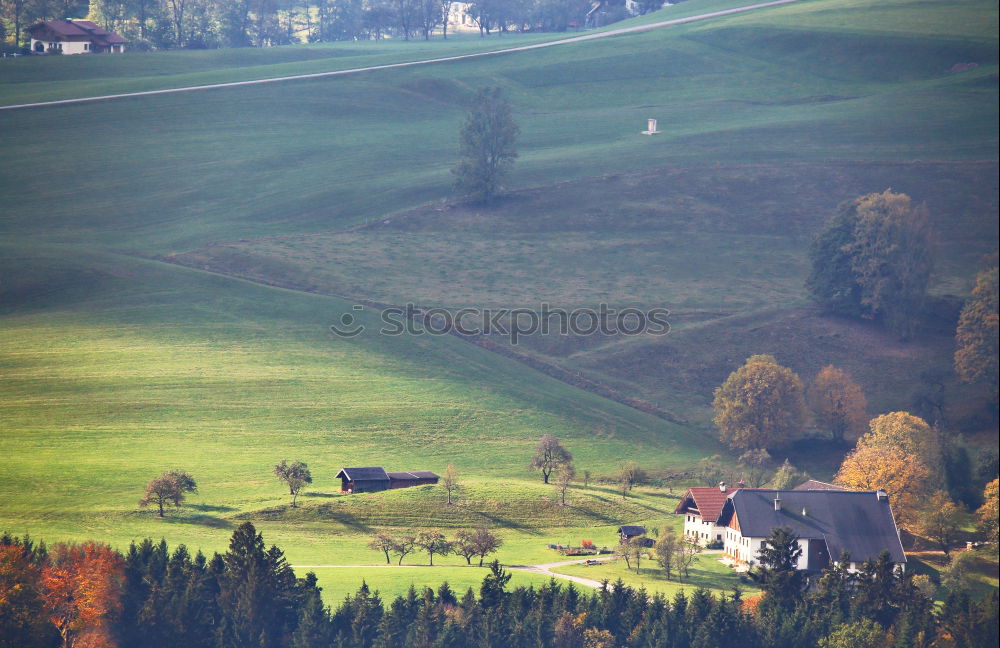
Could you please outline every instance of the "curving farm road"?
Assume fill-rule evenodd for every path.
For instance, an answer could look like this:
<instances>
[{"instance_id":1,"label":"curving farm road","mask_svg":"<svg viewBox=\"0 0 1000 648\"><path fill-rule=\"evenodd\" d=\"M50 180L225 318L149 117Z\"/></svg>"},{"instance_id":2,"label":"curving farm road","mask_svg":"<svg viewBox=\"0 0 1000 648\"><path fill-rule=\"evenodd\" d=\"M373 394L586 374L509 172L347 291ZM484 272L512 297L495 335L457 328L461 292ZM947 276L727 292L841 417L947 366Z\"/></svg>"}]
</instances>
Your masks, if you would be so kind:
<instances>
[{"instance_id":1,"label":"curving farm road","mask_svg":"<svg viewBox=\"0 0 1000 648\"><path fill-rule=\"evenodd\" d=\"M135 97L219 89L261 84L323 78L389 69L449 62L532 50L653 30L665 27L693 22L796 2L800 0L773 0L766 2L676 19L588 34L535 44L469 54L357 68L327 72L286 76L244 81L193 86L79 98L0 106L0 110L11 110L63 105Z\"/></svg>"}]
</instances>

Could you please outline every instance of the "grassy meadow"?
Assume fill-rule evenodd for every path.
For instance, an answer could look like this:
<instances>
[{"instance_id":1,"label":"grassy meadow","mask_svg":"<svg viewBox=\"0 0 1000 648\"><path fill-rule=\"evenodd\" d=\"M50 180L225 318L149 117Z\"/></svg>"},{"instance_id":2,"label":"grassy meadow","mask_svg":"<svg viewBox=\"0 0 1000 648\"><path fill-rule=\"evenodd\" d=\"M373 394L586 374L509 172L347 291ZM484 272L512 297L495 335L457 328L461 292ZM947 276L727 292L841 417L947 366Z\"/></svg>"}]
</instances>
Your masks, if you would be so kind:
<instances>
[{"instance_id":1,"label":"grassy meadow","mask_svg":"<svg viewBox=\"0 0 1000 648\"><path fill-rule=\"evenodd\" d=\"M669 524L676 500L661 489L642 490L624 502L603 485L575 489L566 508L528 467L533 444L546 431L562 438L580 469L608 476L627 458L653 470L685 471L705 456L721 453L705 414L711 389L750 353L773 352L807 376L834 360L856 372L877 411L904 408L922 370L949 364L951 332L934 331L906 346L868 325L832 320L809 308L801 287L809 238L842 199L892 186L928 204L942 242L934 295L964 297L981 256L996 252L997 4L986 2L804 0L795 4L644 33L497 56L332 78L0 112L6 162L0 177L0 529L53 541L99 539L119 546L149 536L209 551L224 550L233 527L249 518L298 565L315 566L329 596L340 597L363 580L390 593L448 578L457 589L478 583L482 573L449 556L435 570L421 567L419 554L401 568L371 569L385 560L364 546L374 530L490 525L505 535L499 558L510 565L553 562L552 542L612 544L619 523ZM5 60L0 63L0 105L325 71L473 52L570 36L566 34L422 42L349 43L266 49ZM675 412L676 424L600 397L451 336L383 336L375 310L353 311L355 300L461 306L667 306L672 312L669 336L528 340L519 351ZM505 87L522 132L510 196L490 210L455 203L449 191L458 131L474 89L491 83ZM445 507L440 487L344 498L333 475L344 465L442 471L451 462L463 478L456 507ZM135 505L147 480L173 467L190 471L200 491L163 520ZM269 469L281 458L307 461L316 479L294 511ZM670 19L744 4L730 0L690 0L634 22ZM333 336L327 328L349 313L369 329L351 340ZM726 589L735 577L703 558L702 582ZM565 568L580 575L633 578L613 566ZM828 454L809 467L827 478L839 457ZM647 117L659 118L662 135L639 136ZM545 577L517 573L514 582L538 582ZM647 588L675 587L646 575Z\"/></svg>"}]
</instances>

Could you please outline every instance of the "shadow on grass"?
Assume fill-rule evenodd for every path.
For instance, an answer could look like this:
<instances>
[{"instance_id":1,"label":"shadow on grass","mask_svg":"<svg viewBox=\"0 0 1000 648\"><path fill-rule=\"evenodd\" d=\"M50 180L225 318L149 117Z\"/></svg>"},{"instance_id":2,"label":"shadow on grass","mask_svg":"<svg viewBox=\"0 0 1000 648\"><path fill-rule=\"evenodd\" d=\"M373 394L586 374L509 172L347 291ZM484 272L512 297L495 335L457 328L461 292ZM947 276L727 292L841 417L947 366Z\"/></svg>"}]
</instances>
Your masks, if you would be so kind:
<instances>
[{"instance_id":1,"label":"shadow on grass","mask_svg":"<svg viewBox=\"0 0 1000 648\"><path fill-rule=\"evenodd\" d=\"M238 509L229 506L221 505L195 504L193 505L189 505L188 508L206 512L232 512Z\"/></svg>"},{"instance_id":2,"label":"shadow on grass","mask_svg":"<svg viewBox=\"0 0 1000 648\"><path fill-rule=\"evenodd\" d=\"M308 492L304 493L300 493L300 497L307 498L330 498L339 497L343 494L339 493Z\"/></svg>"},{"instance_id":3,"label":"shadow on grass","mask_svg":"<svg viewBox=\"0 0 1000 648\"><path fill-rule=\"evenodd\" d=\"M497 528L513 529L525 534L539 536L543 534L536 528L527 526L514 521L510 519L488 514L489 513L481 512L470 512L473 514L490 521Z\"/></svg>"},{"instance_id":4,"label":"shadow on grass","mask_svg":"<svg viewBox=\"0 0 1000 648\"><path fill-rule=\"evenodd\" d=\"M194 515L173 516L167 515L159 520L172 524L193 524L210 528L221 529L232 529L235 525L229 520L206 514L196 514Z\"/></svg>"}]
</instances>

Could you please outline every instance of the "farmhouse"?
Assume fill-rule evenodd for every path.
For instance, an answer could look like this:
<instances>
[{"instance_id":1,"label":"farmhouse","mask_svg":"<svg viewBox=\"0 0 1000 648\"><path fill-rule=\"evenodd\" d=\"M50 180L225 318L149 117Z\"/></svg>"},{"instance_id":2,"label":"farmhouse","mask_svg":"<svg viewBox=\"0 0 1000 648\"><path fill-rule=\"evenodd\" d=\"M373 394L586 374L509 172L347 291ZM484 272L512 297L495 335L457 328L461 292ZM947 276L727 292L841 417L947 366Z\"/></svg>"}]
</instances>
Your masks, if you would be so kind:
<instances>
[{"instance_id":1,"label":"farmhouse","mask_svg":"<svg viewBox=\"0 0 1000 648\"><path fill-rule=\"evenodd\" d=\"M358 493L373 492L438 483L439 476L432 472L426 471L398 472L387 472L381 467L364 467L360 468L342 468L335 477L342 479L342 493Z\"/></svg>"},{"instance_id":2,"label":"farmhouse","mask_svg":"<svg viewBox=\"0 0 1000 648\"><path fill-rule=\"evenodd\" d=\"M684 532L685 539L704 545L714 542L721 542L725 533L725 527L718 524L718 520L727 498L740 489L728 489L725 482L721 482L717 487L691 487L680 500L673 513L685 515Z\"/></svg>"},{"instance_id":3,"label":"farmhouse","mask_svg":"<svg viewBox=\"0 0 1000 648\"><path fill-rule=\"evenodd\" d=\"M797 536L802 552L797 565L799 570L818 571L836 563L845 551L849 556L848 569L856 570L864 561L877 558L881 552L888 551L892 562L901 570L905 567L906 559L886 492L861 492L831 489L777 491L773 490L739 489L726 498L716 524L724 531L724 552L739 563L749 564L755 561L762 542L770 536L773 528L787 527Z\"/></svg>"},{"instance_id":4,"label":"farmhouse","mask_svg":"<svg viewBox=\"0 0 1000 648\"><path fill-rule=\"evenodd\" d=\"M26 29L31 38L31 51L38 54L45 53L77 54L96 53L122 53L127 41L119 35L104 29L92 22L81 20L55 20L40 22Z\"/></svg>"}]
</instances>

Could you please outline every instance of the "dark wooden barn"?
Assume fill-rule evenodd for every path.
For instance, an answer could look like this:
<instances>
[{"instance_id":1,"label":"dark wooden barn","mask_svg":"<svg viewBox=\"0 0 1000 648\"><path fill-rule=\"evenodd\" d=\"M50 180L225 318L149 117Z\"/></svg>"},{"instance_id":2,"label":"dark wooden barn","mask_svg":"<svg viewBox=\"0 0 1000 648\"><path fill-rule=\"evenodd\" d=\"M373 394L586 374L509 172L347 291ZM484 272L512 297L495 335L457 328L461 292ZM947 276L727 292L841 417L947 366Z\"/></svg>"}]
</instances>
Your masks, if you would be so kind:
<instances>
[{"instance_id":1,"label":"dark wooden barn","mask_svg":"<svg viewBox=\"0 0 1000 648\"><path fill-rule=\"evenodd\" d=\"M364 467L360 468L344 468L335 476L342 481L342 493L358 493L373 492L438 483L439 476L432 472L426 471L398 472L387 473L382 467Z\"/></svg>"}]
</instances>

